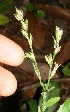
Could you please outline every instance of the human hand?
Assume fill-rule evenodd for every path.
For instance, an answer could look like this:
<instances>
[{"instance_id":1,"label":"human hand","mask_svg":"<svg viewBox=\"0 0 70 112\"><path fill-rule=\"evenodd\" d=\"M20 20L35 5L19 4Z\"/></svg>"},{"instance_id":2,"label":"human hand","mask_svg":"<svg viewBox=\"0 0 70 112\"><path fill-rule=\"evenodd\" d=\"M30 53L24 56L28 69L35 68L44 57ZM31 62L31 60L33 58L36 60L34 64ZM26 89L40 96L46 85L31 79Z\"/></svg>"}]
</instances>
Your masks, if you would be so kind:
<instances>
[{"instance_id":1,"label":"human hand","mask_svg":"<svg viewBox=\"0 0 70 112\"><path fill-rule=\"evenodd\" d=\"M17 66L21 64L23 61L24 57L24 53L21 47L11 40L2 35L0 35L0 62L6 64L13 66ZM9 96L13 94L15 92L17 88L17 81L13 74L9 71L5 69L2 67L0 67L0 96Z\"/></svg>"}]
</instances>

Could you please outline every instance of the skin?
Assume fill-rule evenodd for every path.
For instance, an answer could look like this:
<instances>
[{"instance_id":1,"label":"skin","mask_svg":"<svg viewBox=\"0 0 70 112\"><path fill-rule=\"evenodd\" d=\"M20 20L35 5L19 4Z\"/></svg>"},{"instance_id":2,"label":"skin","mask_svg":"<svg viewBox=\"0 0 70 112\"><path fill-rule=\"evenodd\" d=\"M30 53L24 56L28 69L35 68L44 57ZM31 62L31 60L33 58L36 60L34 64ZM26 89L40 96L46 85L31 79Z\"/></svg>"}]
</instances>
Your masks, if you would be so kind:
<instances>
[{"instance_id":1,"label":"skin","mask_svg":"<svg viewBox=\"0 0 70 112\"><path fill-rule=\"evenodd\" d=\"M2 35L0 35L0 62L3 63L13 66L17 66L21 64L22 63L24 58L22 57L24 57L24 53L21 47L11 40L6 37ZM6 96L4 97L12 95L16 90L17 88L17 81L13 74L9 71L5 69L2 67L0 67L0 96Z\"/></svg>"}]
</instances>

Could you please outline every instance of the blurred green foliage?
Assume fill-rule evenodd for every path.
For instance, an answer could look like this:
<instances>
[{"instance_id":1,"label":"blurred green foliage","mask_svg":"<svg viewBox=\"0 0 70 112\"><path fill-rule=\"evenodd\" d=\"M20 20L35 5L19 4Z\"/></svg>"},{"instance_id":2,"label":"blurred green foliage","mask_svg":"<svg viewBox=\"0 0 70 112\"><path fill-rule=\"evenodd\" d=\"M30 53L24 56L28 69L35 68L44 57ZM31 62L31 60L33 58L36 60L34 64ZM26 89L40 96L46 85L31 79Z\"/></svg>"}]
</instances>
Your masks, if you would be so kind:
<instances>
[{"instance_id":1,"label":"blurred green foliage","mask_svg":"<svg viewBox=\"0 0 70 112\"><path fill-rule=\"evenodd\" d=\"M9 9L11 4L13 0L4 0L0 2L0 14L2 14L6 12L7 10L8 12L8 8Z\"/></svg>"},{"instance_id":2,"label":"blurred green foliage","mask_svg":"<svg viewBox=\"0 0 70 112\"><path fill-rule=\"evenodd\" d=\"M62 69L62 73L66 76L70 76L70 61L66 63Z\"/></svg>"}]
</instances>

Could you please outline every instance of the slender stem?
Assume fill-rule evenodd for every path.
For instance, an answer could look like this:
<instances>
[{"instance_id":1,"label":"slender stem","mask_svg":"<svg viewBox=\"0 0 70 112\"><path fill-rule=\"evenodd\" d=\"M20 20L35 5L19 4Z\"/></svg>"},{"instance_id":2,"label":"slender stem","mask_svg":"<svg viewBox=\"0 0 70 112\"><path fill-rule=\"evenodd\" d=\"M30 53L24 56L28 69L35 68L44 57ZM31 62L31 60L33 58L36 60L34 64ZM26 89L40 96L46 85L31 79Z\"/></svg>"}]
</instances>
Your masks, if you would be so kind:
<instances>
[{"instance_id":1,"label":"slender stem","mask_svg":"<svg viewBox=\"0 0 70 112\"><path fill-rule=\"evenodd\" d=\"M48 83L47 84L49 88L50 78L52 69L50 67L48 79Z\"/></svg>"},{"instance_id":2,"label":"slender stem","mask_svg":"<svg viewBox=\"0 0 70 112\"><path fill-rule=\"evenodd\" d=\"M49 88L50 79L52 71L52 68L54 61L56 55L54 54L53 53L52 62L51 61L50 66L48 78L48 83L47 84Z\"/></svg>"}]
</instances>

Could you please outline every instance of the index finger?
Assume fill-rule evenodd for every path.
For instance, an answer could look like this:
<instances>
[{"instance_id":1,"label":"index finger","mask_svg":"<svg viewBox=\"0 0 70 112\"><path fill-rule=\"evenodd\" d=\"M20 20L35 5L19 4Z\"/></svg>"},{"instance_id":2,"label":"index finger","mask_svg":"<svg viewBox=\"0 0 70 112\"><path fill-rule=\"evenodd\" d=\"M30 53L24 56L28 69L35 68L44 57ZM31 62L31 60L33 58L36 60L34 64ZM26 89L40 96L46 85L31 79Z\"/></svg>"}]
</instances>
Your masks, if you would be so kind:
<instances>
[{"instance_id":1,"label":"index finger","mask_svg":"<svg viewBox=\"0 0 70 112\"><path fill-rule=\"evenodd\" d=\"M0 34L0 62L13 66L17 66L21 64L23 62L24 56L24 52L21 47L14 42L8 38Z\"/></svg>"}]
</instances>

